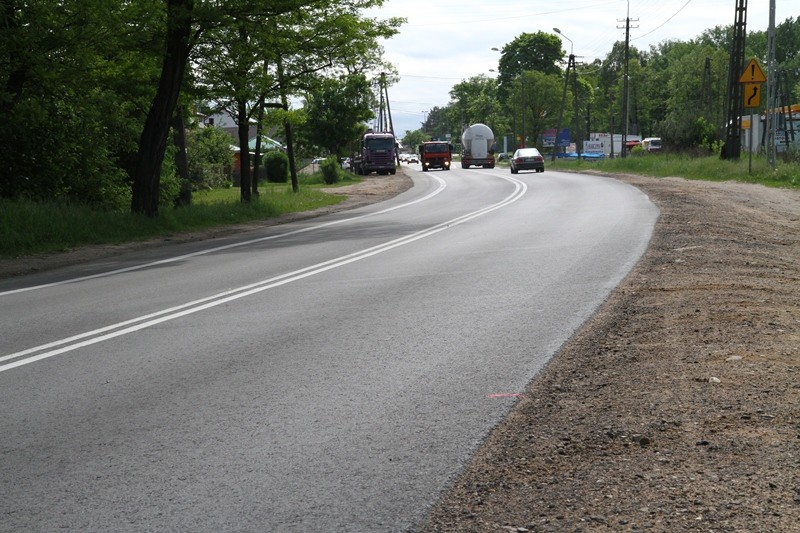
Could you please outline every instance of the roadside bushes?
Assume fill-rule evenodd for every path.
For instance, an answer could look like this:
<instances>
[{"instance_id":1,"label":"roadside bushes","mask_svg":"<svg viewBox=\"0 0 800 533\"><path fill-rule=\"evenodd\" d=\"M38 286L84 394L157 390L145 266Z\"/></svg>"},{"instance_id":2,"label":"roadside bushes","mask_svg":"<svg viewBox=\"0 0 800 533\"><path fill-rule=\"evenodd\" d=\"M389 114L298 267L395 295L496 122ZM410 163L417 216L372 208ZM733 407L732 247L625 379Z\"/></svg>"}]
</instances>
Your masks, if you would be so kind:
<instances>
[{"instance_id":1,"label":"roadside bushes","mask_svg":"<svg viewBox=\"0 0 800 533\"><path fill-rule=\"evenodd\" d=\"M285 183L288 181L289 173L289 163L288 156L284 153L280 151L268 151L264 157L264 165L268 182L273 183Z\"/></svg>"},{"instance_id":2,"label":"roadside bushes","mask_svg":"<svg viewBox=\"0 0 800 533\"><path fill-rule=\"evenodd\" d=\"M201 190L219 188L228 186L230 182L230 171L234 161L234 156L231 150L231 138L221 128L207 127L190 130L187 134L187 153L189 169L189 178L194 190Z\"/></svg>"},{"instance_id":3,"label":"roadside bushes","mask_svg":"<svg viewBox=\"0 0 800 533\"><path fill-rule=\"evenodd\" d=\"M337 157L334 155L327 158L320 164L320 168L323 175L323 180L325 183L330 185L339 182L341 178L341 168Z\"/></svg>"}]
</instances>

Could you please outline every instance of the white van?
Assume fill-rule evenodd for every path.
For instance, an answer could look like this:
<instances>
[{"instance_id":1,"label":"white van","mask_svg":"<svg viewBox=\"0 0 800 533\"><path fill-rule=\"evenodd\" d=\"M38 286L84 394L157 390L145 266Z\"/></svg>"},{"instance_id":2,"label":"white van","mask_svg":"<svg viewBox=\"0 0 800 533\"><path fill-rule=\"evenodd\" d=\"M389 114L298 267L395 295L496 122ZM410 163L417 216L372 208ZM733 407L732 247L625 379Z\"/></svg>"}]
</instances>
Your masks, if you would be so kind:
<instances>
[{"instance_id":1,"label":"white van","mask_svg":"<svg viewBox=\"0 0 800 533\"><path fill-rule=\"evenodd\" d=\"M646 152L652 152L661 150L662 146L661 138L655 137L649 137L651 138L646 138L641 141L641 145Z\"/></svg>"}]
</instances>

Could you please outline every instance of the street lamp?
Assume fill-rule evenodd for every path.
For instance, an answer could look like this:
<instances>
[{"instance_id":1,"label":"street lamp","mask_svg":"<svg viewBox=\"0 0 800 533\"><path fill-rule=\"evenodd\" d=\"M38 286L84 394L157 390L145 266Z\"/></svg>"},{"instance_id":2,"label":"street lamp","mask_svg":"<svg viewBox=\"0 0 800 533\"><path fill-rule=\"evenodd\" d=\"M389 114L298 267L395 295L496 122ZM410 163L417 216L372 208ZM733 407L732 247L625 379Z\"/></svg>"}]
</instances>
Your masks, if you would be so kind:
<instances>
[{"instance_id":1,"label":"street lamp","mask_svg":"<svg viewBox=\"0 0 800 533\"><path fill-rule=\"evenodd\" d=\"M516 138L516 119L515 115L512 120L513 125L512 130L512 135L515 140ZM504 153L508 151L508 137L505 133L503 136L504 149ZM500 82L500 78L499 65L497 70L493 69L489 69L488 71L498 75L496 79ZM495 47L491 47L491 51L496 52L502 52L499 48ZM516 108L514 111L514 115L516 114Z\"/></svg>"},{"instance_id":2,"label":"street lamp","mask_svg":"<svg viewBox=\"0 0 800 533\"><path fill-rule=\"evenodd\" d=\"M557 28L553 28L554 31L566 39L571 43L570 54L572 57L573 53L573 44L572 40L562 33L560 29Z\"/></svg>"}]
</instances>

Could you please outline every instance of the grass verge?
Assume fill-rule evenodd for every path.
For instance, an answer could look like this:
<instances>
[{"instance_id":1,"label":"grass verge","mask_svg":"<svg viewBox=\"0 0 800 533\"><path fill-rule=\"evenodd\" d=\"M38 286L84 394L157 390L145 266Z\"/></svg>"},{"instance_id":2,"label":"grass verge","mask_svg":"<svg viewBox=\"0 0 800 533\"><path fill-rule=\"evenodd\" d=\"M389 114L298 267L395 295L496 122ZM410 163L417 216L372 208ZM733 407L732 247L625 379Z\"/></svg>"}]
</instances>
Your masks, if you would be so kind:
<instances>
[{"instance_id":1,"label":"grass verge","mask_svg":"<svg viewBox=\"0 0 800 533\"><path fill-rule=\"evenodd\" d=\"M671 154L640 154L624 158L604 159L595 161L589 160L578 160L558 159L552 163L547 157L546 168L557 170L585 170L592 169L612 173L626 173L659 177L681 177L694 180L717 181L736 181L746 183L757 183L773 187L800 188L800 163L777 161L776 168L772 169L763 156L754 156L752 161L744 155L739 161L721 160L718 156L698 157L693 158Z\"/></svg>"},{"instance_id":2,"label":"grass verge","mask_svg":"<svg viewBox=\"0 0 800 533\"><path fill-rule=\"evenodd\" d=\"M321 175L311 174L300 177L300 192L292 193L290 184L266 184L259 188L259 198L249 203L240 202L240 189L236 188L194 192L191 206L176 208L161 208L158 217L151 218L126 212L99 211L88 206L53 202L42 203L25 200L0 200L0 258L6 259L41 253L56 252L92 244L115 244L233 224L269 219L289 213L306 211L341 202L346 197L322 192L319 188L331 186L323 183ZM348 173L337 185L346 185L361 181L356 176Z\"/></svg>"}]
</instances>

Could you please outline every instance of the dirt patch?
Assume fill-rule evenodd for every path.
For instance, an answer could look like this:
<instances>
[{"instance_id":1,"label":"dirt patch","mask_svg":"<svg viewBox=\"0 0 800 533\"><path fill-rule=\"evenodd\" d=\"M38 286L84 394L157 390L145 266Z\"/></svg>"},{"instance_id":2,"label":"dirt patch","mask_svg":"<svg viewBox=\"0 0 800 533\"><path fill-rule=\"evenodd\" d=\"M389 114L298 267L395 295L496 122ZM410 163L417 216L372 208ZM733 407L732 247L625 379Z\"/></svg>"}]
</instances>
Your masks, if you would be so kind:
<instances>
[{"instance_id":1,"label":"dirt patch","mask_svg":"<svg viewBox=\"0 0 800 533\"><path fill-rule=\"evenodd\" d=\"M730 531L797 532L800 517L800 192L747 185L621 176L621 180L641 188L662 211L650 247L641 262L586 325L530 384L525 397L495 430L428 519L424 532Z\"/></svg>"}]
</instances>

